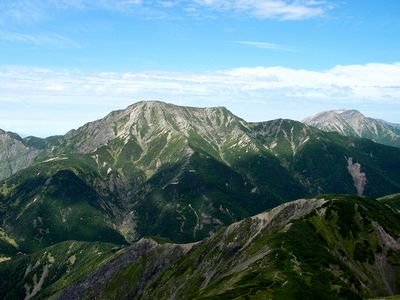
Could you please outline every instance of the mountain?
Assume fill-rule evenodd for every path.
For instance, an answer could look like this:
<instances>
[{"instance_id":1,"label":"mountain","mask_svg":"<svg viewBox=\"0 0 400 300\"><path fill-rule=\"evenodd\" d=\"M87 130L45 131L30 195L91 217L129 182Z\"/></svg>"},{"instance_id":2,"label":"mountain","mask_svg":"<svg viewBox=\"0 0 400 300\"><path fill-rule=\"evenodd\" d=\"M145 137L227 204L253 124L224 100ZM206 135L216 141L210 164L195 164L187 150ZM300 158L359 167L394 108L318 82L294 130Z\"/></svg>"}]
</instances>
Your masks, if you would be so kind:
<instances>
[{"instance_id":1,"label":"mountain","mask_svg":"<svg viewBox=\"0 0 400 300\"><path fill-rule=\"evenodd\" d=\"M250 124L255 138L261 142L263 146L278 158L283 166L307 189L309 194L342 193L376 196L395 193L398 188L400 160L395 156L399 149L378 144L366 139L347 137L334 132L325 132L299 122L291 120L278 119L272 121Z\"/></svg>"},{"instance_id":2,"label":"mountain","mask_svg":"<svg viewBox=\"0 0 400 300\"><path fill-rule=\"evenodd\" d=\"M54 245L31 255L23 256L0 264L0 297L9 299L32 298L37 299L53 297L57 299L254 299L361 299L399 294L400 262L399 250L400 222L399 210L400 198L396 195L378 200L369 198L332 195L299 200L283 204L273 209L235 223L222 229L203 241L192 244L173 244L161 240L143 239L127 247L122 247L104 243L66 242Z\"/></svg>"},{"instance_id":3,"label":"mountain","mask_svg":"<svg viewBox=\"0 0 400 300\"><path fill-rule=\"evenodd\" d=\"M223 224L228 224L298 196L306 194L306 190L281 166L279 161L250 135L248 125L224 108L195 108L181 107L158 102L140 102L121 111L114 112L103 119L87 124L76 130L70 132L38 155L37 160L41 162L5 180L0 188L4 200L1 218L8 233L22 245L25 252L33 251L34 245L42 247L56 242L60 230L74 233L69 238L90 241L93 236L76 235L76 231L68 229L82 210L73 210L79 200L89 214L102 215L107 228L117 231L130 241L146 236L159 235L181 242L188 242L201 239ZM26 223L35 216L43 221L25 231ZM70 186L80 187L68 193ZM91 219L92 228L100 228ZM55 218L46 221L48 214ZM64 209L72 212L63 214ZM43 244L37 243L38 238Z\"/></svg>"},{"instance_id":4,"label":"mountain","mask_svg":"<svg viewBox=\"0 0 400 300\"><path fill-rule=\"evenodd\" d=\"M31 253L65 240L94 241L123 245L149 236L160 236L181 243L200 241L220 228L291 200L307 196L330 193L356 194L377 197L398 192L400 188L400 149L377 144L369 140L342 136L336 133L324 132L296 121L282 119L259 123L247 123L224 108L200 108L184 107L158 102L139 102L123 110L113 112L104 118L87 124L62 136L34 142L42 147L31 166L0 182L0 226L7 240L13 240L13 252Z\"/></svg>"},{"instance_id":5,"label":"mountain","mask_svg":"<svg viewBox=\"0 0 400 300\"><path fill-rule=\"evenodd\" d=\"M38 155L39 149L30 145L23 139L18 135L14 133L10 132L6 132L0 129L0 180L8 177L20 170L32 165L36 156Z\"/></svg>"},{"instance_id":6,"label":"mountain","mask_svg":"<svg viewBox=\"0 0 400 300\"><path fill-rule=\"evenodd\" d=\"M378 143L396 147L400 147L400 125L391 123L381 120L366 117L357 110L333 110L331 111L322 112L314 116L304 119L303 122L308 125L318 128L325 131L335 131L343 135L349 136L353 136L370 139Z\"/></svg>"},{"instance_id":7,"label":"mountain","mask_svg":"<svg viewBox=\"0 0 400 300\"><path fill-rule=\"evenodd\" d=\"M19 171L35 164L37 158L44 150L54 146L57 142L60 136L54 136L44 139L32 136L30 136L23 138L17 134L12 132L7 132L0 129L0 180L7 178Z\"/></svg>"}]
</instances>

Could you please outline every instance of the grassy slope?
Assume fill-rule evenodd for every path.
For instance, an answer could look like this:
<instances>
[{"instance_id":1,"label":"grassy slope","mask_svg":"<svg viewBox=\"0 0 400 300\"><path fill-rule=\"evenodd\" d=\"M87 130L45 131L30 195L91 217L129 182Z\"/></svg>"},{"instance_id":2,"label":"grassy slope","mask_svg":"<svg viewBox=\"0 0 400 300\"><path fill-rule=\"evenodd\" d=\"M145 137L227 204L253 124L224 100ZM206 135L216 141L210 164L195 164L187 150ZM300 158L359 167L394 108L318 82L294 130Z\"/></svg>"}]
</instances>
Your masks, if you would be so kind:
<instances>
[{"instance_id":1,"label":"grassy slope","mask_svg":"<svg viewBox=\"0 0 400 300\"><path fill-rule=\"evenodd\" d=\"M190 252L180 258L184 248L169 244L154 244L147 250L142 241L137 243L117 255L113 255L113 244L78 242L64 242L26 256L19 256L0 265L0 275L7 272L9 280L3 281L0 290L6 296L11 299L22 297L26 292L24 285L27 284L30 294L33 286L39 283L45 268L49 271L36 297L48 297L67 287L72 291L81 289L79 294L89 298L104 299L117 298L162 299L166 298L181 299L361 299L399 293L400 287L400 245L395 241L400 235L400 225L396 197L379 201L369 198L332 195L322 197L325 202L313 199L290 203L275 209L266 215L242 221L218 232L192 248ZM94 270L102 274L107 271L107 277L95 275ZM84 277L88 284L77 284ZM105 269L98 268L102 263Z\"/></svg>"},{"instance_id":2,"label":"grassy slope","mask_svg":"<svg viewBox=\"0 0 400 300\"><path fill-rule=\"evenodd\" d=\"M59 242L72 239L86 241L100 241L118 243L125 243L124 238L114 229L106 207L102 205L103 201L96 191L83 181L82 176L83 169L87 173L89 169L80 163L78 168L61 160L59 163L52 163L48 166L42 165L25 170L4 183L1 189L3 200L0 214L4 230L17 242L19 251L28 253ZM64 168L66 163L68 169Z\"/></svg>"},{"instance_id":3,"label":"grassy slope","mask_svg":"<svg viewBox=\"0 0 400 300\"><path fill-rule=\"evenodd\" d=\"M364 194L369 196L376 197L394 193L400 191L400 149L375 143L370 140L343 136L336 133L327 133L292 120L275 120L270 122L256 123L252 125L255 136L262 144L267 145L294 177L299 179L307 189L309 194L343 193L348 194L355 194L356 192L351 176L348 171L346 159L352 157L354 163L361 163L361 172L366 173L367 183Z\"/></svg>"},{"instance_id":4,"label":"grassy slope","mask_svg":"<svg viewBox=\"0 0 400 300\"><path fill-rule=\"evenodd\" d=\"M22 299L29 295L38 299L42 299L54 294L84 276L98 268L113 255L118 246L112 244L92 242L66 241L41 250L29 255L23 255L16 257L10 261L6 262L0 264L0 276L2 279L0 283L0 299Z\"/></svg>"},{"instance_id":5,"label":"grassy slope","mask_svg":"<svg viewBox=\"0 0 400 300\"><path fill-rule=\"evenodd\" d=\"M398 293L400 286L400 263L399 244L391 241L400 237L400 225L398 212L374 199L343 196L325 196L326 203L301 215L302 206L290 204L281 209L265 222L258 218L247 219L215 234L194 247L188 254L176 262L171 262L170 267L154 276L154 262L163 261L162 255L169 256L168 252L157 256L146 255L139 258L114 274L105 284L89 287L91 297L95 296L99 299L106 299L111 295L117 295L121 299L128 296L140 299L168 298L181 299L359 299ZM140 283L151 270L152 275L148 280L145 291L136 287ZM287 221L296 214L301 217Z\"/></svg>"}]
</instances>

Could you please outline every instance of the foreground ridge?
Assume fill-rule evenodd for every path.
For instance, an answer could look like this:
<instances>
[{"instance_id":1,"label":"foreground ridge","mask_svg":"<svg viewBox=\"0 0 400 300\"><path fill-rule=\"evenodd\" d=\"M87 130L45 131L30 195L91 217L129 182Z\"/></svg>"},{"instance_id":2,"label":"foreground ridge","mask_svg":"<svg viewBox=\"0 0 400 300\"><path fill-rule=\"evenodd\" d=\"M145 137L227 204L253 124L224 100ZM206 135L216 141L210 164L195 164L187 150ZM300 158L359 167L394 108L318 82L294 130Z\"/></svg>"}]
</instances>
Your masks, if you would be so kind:
<instances>
[{"instance_id":1,"label":"foreground ridge","mask_svg":"<svg viewBox=\"0 0 400 300\"><path fill-rule=\"evenodd\" d=\"M35 296L44 297L54 296L58 299L78 299L85 298L108 299L112 298L165 299L236 298L240 297L282 299L314 298L319 299L360 299L397 294L399 287L396 278L400 275L398 252L400 248L400 225L398 211L400 200L397 194L379 200L363 197L328 195L316 198L299 200L283 204L271 210L232 224L198 243L180 245L157 239L143 239L127 247L116 247L111 244L72 242L64 242L30 255L0 264L0 275L10 271L23 273L16 285L2 281L0 291L9 295L24 295L26 286L31 287L30 280L36 273L46 278ZM66 267L70 270L67 274L59 271Z\"/></svg>"}]
</instances>

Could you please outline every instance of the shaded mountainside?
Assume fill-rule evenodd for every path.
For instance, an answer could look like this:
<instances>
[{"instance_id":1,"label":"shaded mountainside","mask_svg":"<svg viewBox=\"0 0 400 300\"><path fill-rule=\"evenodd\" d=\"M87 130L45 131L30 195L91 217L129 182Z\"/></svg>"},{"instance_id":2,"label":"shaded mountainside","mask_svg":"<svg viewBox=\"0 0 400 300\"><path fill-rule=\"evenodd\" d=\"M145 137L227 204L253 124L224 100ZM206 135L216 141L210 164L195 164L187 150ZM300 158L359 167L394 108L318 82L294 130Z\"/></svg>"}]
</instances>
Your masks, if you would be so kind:
<instances>
[{"instance_id":1,"label":"shaded mountainside","mask_svg":"<svg viewBox=\"0 0 400 300\"><path fill-rule=\"evenodd\" d=\"M85 172L85 179L92 175L87 173L86 165L81 164L80 169L68 164L68 168L73 169L77 174L68 169L46 174L49 170L43 165L22 171L18 176L11 177L2 187L0 214L3 231L15 242L19 251L28 253L56 243L67 240L99 241L125 243L124 237L116 230L113 222L115 218L109 205L106 200L82 180L80 172Z\"/></svg>"},{"instance_id":2,"label":"shaded mountainside","mask_svg":"<svg viewBox=\"0 0 400 300\"><path fill-rule=\"evenodd\" d=\"M45 162L22 171L2 183L0 195L1 200L0 213L1 226L22 248L26 252L66 239L114 241L122 234L127 240L136 240L142 236L157 235L184 242L198 240L208 235L218 227L244 218L256 211L279 204L278 197L272 198L267 187L259 193L255 189L254 184L224 164L203 154L193 154L185 166L179 165L164 168L146 181L130 181L120 173L103 173L98 170L96 161L93 157L85 155L70 156ZM293 192L287 181L278 185L288 188L287 197Z\"/></svg>"},{"instance_id":3,"label":"shaded mountainside","mask_svg":"<svg viewBox=\"0 0 400 300\"><path fill-rule=\"evenodd\" d=\"M322 194L331 192L353 194L357 193L376 197L382 195L394 193L400 189L400 160L398 156L398 149L377 144L369 140L342 136L333 132L325 132L296 121L279 119L273 121L258 123L251 123L252 131L255 137L270 151L275 155L294 177L298 179L308 190L312 194Z\"/></svg>"},{"instance_id":4,"label":"shaded mountainside","mask_svg":"<svg viewBox=\"0 0 400 300\"><path fill-rule=\"evenodd\" d=\"M151 269L151 265L145 257L114 273L105 284L94 284L85 290L85 296L100 299L134 297L141 299L198 299L202 298L229 299L243 297L253 298L294 299L358 299L369 297L394 294L399 292L399 248L400 226L398 212L389 204L385 205L373 199L336 196L317 199L300 200L282 205L267 212L234 224L219 232L197 245L182 258L147 282L146 290L138 289L140 275ZM78 288L80 284L72 286L59 295L61 299ZM129 275L139 279L128 281Z\"/></svg>"},{"instance_id":5,"label":"shaded mountainside","mask_svg":"<svg viewBox=\"0 0 400 300\"><path fill-rule=\"evenodd\" d=\"M104 118L87 124L63 136L44 139L27 138L23 141L40 150L33 165L0 182L0 228L8 240L13 240L18 247L6 244L7 251L20 251L27 253L67 240L98 241L122 244L148 236L161 236L180 243L198 241L208 236L219 228L296 198L327 193L362 194L377 197L398 192L400 188L400 149L377 144L368 140L327 133L295 121L281 120L259 123L247 123L224 108L194 108L177 106L160 102L139 102L123 110L113 112Z\"/></svg>"},{"instance_id":6,"label":"shaded mountainside","mask_svg":"<svg viewBox=\"0 0 400 300\"><path fill-rule=\"evenodd\" d=\"M313 199L304 199L286 203L268 211L221 229L210 237L196 244L178 245L144 238L130 246L122 248L102 243L65 242L26 256L21 256L0 264L0 274L7 274L1 285L1 297L18 298L29 296L38 299L54 295L56 299L237 299L358 299L399 294L400 284L400 221L398 207L400 198L395 196L378 200L365 197L335 196L323 196Z\"/></svg>"},{"instance_id":7,"label":"shaded mountainside","mask_svg":"<svg viewBox=\"0 0 400 300\"><path fill-rule=\"evenodd\" d=\"M394 124L381 120L366 117L358 111L354 110L334 110L330 111L322 112L314 116L307 118L302 121L306 124L320 129L326 131L334 131L347 136L353 136L370 139L378 143L379 143L391 146L400 147L400 128L399 124Z\"/></svg>"},{"instance_id":8,"label":"shaded mountainside","mask_svg":"<svg viewBox=\"0 0 400 300\"><path fill-rule=\"evenodd\" d=\"M118 251L119 246L106 243L92 242L66 241L68 242L59 243L29 255L21 255L14 258L10 261L0 264L0 275L2 279L0 283L0 299L42 299L47 298L61 289L65 288L68 284L88 275L100 267Z\"/></svg>"}]
</instances>

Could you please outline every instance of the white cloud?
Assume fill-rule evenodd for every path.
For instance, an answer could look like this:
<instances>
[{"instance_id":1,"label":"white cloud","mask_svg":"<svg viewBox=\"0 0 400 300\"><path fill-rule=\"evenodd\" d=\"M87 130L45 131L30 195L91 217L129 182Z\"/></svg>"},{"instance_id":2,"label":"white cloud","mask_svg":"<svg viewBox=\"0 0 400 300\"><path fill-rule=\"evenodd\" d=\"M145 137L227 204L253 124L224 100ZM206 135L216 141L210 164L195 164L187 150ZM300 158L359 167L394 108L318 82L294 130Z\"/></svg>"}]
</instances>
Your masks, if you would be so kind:
<instances>
[{"instance_id":1,"label":"white cloud","mask_svg":"<svg viewBox=\"0 0 400 300\"><path fill-rule=\"evenodd\" d=\"M226 106L234 112L248 120L266 120L270 118L285 117L301 119L320 110L340 108L356 108L374 112L380 110L382 114L376 116L384 119L387 114L389 121L400 123L397 117L392 114L400 109L400 63L386 64L372 64L337 66L325 71L316 71L278 67L238 68L234 69L200 73L158 72L128 72L124 73L112 72L86 73L74 71L61 71L39 68L17 67L0 67L0 127L13 131L12 125L19 128L24 124L26 133L44 135L62 133L72 128L102 116L114 109L119 109L141 99L156 99L183 105L200 106ZM53 126L45 126L50 117ZM22 114L17 108L24 108Z\"/></svg>"},{"instance_id":2,"label":"white cloud","mask_svg":"<svg viewBox=\"0 0 400 300\"><path fill-rule=\"evenodd\" d=\"M364 65L337 66L325 71L316 71L278 67L239 68L211 72L195 73L163 72L128 72L124 73L110 72L87 73L68 71L59 71L47 69L18 67L6 67L0 68L0 104L5 94L12 95L12 99L18 99L21 94L32 95L32 101L40 101L51 98L50 92L56 92L57 96L74 95L84 98L90 94L99 98L107 96L119 96L137 98L143 95L153 94L155 96L172 97L178 93L187 97L203 97L214 98L225 97L241 99L247 97L249 92L257 98L267 98L270 93L278 94L282 97L302 97L324 99L334 99L338 98L344 101L368 101L372 102L391 101L400 101L400 63L386 64L371 63ZM37 99L33 95L41 95Z\"/></svg>"},{"instance_id":3,"label":"white cloud","mask_svg":"<svg viewBox=\"0 0 400 300\"><path fill-rule=\"evenodd\" d=\"M248 89L263 90L269 90L283 88L287 90L283 94L288 96L288 91L296 91L295 95L304 95L318 91L318 95L328 99L334 99L339 93L341 99L349 101L357 101L361 100L370 101L376 101L387 100L400 101L400 63L392 64L373 64L359 65L337 66L329 70L320 72L279 67L274 67L240 68L224 72L224 74L233 80L240 80L244 87Z\"/></svg>"},{"instance_id":4,"label":"white cloud","mask_svg":"<svg viewBox=\"0 0 400 300\"><path fill-rule=\"evenodd\" d=\"M252 16L261 19L298 20L321 16L333 6L326 1L296 0L154 0L150 1L138 0L98 0L94 1L90 0L20 0L16 1L0 1L0 23L8 24L11 21L16 21L20 23L29 23L52 17L57 10L101 10L116 11L123 14L129 14L138 15L148 18L157 18L176 17L176 14L182 13L189 17L192 16L198 17L208 15L203 9L214 11L224 11L230 13L234 12ZM178 8L177 11L171 11L171 7Z\"/></svg>"},{"instance_id":5,"label":"white cloud","mask_svg":"<svg viewBox=\"0 0 400 300\"><path fill-rule=\"evenodd\" d=\"M262 19L298 20L321 16L330 8L326 1L312 1L300 0L296 1L280 0L196 0L194 1L200 5L207 6L211 8L222 10L229 10L241 12L249 14Z\"/></svg>"},{"instance_id":6,"label":"white cloud","mask_svg":"<svg viewBox=\"0 0 400 300\"><path fill-rule=\"evenodd\" d=\"M277 50L289 51L293 51L294 49L289 48L278 44L265 42L255 41L235 41L235 43L245 45L254 47L262 49Z\"/></svg>"}]
</instances>

